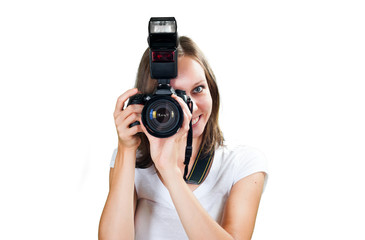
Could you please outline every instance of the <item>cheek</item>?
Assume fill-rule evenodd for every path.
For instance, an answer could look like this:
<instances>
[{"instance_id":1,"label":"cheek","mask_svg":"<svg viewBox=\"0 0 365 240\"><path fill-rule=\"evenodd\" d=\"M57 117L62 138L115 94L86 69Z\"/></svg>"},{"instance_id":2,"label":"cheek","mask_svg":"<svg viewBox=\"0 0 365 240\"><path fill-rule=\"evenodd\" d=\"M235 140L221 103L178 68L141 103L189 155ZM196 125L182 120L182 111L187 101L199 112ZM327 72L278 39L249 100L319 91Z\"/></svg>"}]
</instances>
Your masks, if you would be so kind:
<instances>
[{"instance_id":1,"label":"cheek","mask_svg":"<svg viewBox=\"0 0 365 240\"><path fill-rule=\"evenodd\" d=\"M201 105L201 109L206 115L207 113L207 119L209 118L212 110L212 102L211 98L208 98L204 100Z\"/></svg>"}]
</instances>

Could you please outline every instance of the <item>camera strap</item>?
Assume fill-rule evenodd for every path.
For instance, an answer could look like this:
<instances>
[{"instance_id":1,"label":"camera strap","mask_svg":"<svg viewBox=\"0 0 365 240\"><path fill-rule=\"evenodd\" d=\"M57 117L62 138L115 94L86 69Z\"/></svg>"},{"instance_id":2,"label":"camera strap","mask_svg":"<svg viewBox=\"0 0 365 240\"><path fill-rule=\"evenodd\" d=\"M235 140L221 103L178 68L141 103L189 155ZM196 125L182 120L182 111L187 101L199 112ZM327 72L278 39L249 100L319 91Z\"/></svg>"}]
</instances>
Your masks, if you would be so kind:
<instances>
[{"instance_id":1,"label":"camera strap","mask_svg":"<svg viewBox=\"0 0 365 240\"><path fill-rule=\"evenodd\" d=\"M189 124L189 129L187 138L187 142L185 154L185 158L184 165L185 163L184 176L184 180L187 181L188 168L190 161L190 160L192 153L192 119ZM187 104L189 109L192 114L193 111L193 103L190 98L189 96L187 99Z\"/></svg>"},{"instance_id":2,"label":"camera strap","mask_svg":"<svg viewBox=\"0 0 365 240\"><path fill-rule=\"evenodd\" d=\"M189 184L193 184L198 185L204 180L207 173L210 165L212 161L214 155L214 151L207 153L209 154L201 155L203 147L203 143L201 146L198 154L195 160L194 164L190 173L188 177L188 168L190 161L190 160L192 153L192 140L193 142L192 133L192 119L189 124L189 129L187 138L187 142L185 154L185 158L184 165L185 163L184 175L184 180ZM187 101L188 107L192 114L193 111L193 104L190 98L188 98Z\"/></svg>"},{"instance_id":3,"label":"camera strap","mask_svg":"<svg viewBox=\"0 0 365 240\"><path fill-rule=\"evenodd\" d=\"M191 171L189 175L186 180L186 182L190 184L194 184L198 185L204 180L212 161L214 155L214 151L207 153L209 154L201 155L203 147L201 146L199 153L195 161Z\"/></svg>"}]
</instances>

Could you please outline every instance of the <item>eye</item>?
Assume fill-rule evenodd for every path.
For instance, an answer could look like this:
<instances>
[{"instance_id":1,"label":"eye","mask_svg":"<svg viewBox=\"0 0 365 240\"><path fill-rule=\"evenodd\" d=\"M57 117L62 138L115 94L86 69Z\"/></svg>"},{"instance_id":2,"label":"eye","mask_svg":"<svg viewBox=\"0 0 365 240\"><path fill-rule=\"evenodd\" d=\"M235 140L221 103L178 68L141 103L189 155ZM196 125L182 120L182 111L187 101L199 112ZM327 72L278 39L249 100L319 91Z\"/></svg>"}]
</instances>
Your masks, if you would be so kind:
<instances>
[{"instance_id":1,"label":"eye","mask_svg":"<svg viewBox=\"0 0 365 240\"><path fill-rule=\"evenodd\" d=\"M197 87L192 91L195 93L200 93L204 90L205 86L202 85Z\"/></svg>"}]
</instances>

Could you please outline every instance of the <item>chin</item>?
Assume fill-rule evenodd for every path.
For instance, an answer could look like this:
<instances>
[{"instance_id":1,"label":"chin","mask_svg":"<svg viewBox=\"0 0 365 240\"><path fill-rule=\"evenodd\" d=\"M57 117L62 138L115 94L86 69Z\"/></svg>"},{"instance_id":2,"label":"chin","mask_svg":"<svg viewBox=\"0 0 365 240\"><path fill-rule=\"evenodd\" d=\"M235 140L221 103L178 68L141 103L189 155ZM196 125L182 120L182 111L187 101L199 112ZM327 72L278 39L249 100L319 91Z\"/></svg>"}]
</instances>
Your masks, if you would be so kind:
<instances>
[{"instance_id":1,"label":"chin","mask_svg":"<svg viewBox=\"0 0 365 240\"><path fill-rule=\"evenodd\" d=\"M195 126L193 126L193 138L195 138L202 137L204 130L204 128L201 123L199 123Z\"/></svg>"},{"instance_id":2,"label":"chin","mask_svg":"<svg viewBox=\"0 0 365 240\"><path fill-rule=\"evenodd\" d=\"M203 137L204 132L208 121L207 122L206 115L201 115L196 125L191 126L193 127L193 138L196 138Z\"/></svg>"}]
</instances>

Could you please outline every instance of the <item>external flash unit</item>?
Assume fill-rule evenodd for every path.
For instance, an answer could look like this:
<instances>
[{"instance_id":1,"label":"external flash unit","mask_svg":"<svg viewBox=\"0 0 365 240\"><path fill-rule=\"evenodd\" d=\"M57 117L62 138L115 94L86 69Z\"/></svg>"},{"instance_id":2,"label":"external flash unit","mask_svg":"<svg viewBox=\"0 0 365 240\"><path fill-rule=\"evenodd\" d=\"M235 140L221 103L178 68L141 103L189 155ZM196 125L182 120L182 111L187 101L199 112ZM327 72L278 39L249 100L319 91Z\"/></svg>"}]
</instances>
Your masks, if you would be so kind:
<instances>
[{"instance_id":1,"label":"external flash unit","mask_svg":"<svg viewBox=\"0 0 365 240\"><path fill-rule=\"evenodd\" d=\"M177 77L177 51L178 41L177 26L176 21L174 17L166 17L162 18L151 18L149 22L149 32L148 41L150 49L150 62L151 78L156 79L171 79Z\"/></svg>"}]
</instances>

